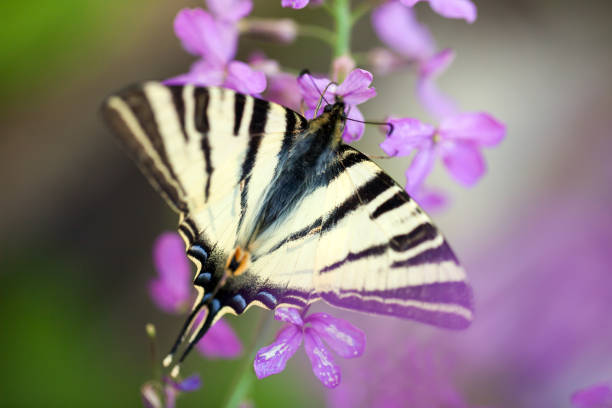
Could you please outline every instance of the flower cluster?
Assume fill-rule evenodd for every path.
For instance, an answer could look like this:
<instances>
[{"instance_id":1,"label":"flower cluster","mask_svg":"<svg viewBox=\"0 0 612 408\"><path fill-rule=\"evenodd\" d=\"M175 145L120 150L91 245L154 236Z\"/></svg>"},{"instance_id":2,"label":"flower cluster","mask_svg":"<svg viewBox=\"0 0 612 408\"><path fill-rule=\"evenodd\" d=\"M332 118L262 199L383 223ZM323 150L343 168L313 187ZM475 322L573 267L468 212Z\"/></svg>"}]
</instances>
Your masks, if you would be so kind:
<instances>
[{"instance_id":1,"label":"flower cluster","mask_svg":"<svg viewBox=\"0 0 612 408\"><path fill-rule=\"evenodd\" d=\"M337 32L333 33L322 27L300 27L291 19L276 20L247 18L253 9L252 0L206 0L207 9L182 9L174 20L174 30L184 49L198 58L187 72L166 80L167 84L190 84L208 86L221 86L283 104L301 112L310 120L320 114L326 105L341 99L345 104L346 124L342 138L348 143L360 139L365 131L364 116L358 106L376 96L373 72L382 75L401 69L415 69L417 97L425 109L435 118L437 125L428 124L414 118L388 117L391 130L380 146L387 155L410 158L406 175L407 179L406 190L424 205L432 208L446 201L442 193L425 186L425 180L439 157L454 179L466 186L471 186L483 176L486 167L480 148L496 146L505 137L505 126L487 112L462 112L454 101L438 89L435 80L451 63L456 54L450 49L438 50L428 28L418 21L413 8L420 0L394 0L382 2L371 13L373 27L384 46L368 51L369 70L357 66L349 49L350 27L365 11L351 13L349 0L327 0L322 9L330 13L337 22L348 17L349 24L336 24ZM303 342L315 375L326 387L335 388L340 383L340 370L327 346L343 358L359 357L365 349L365 334L349 323L325 313L308 314L291 308L280 308L275 311L275 319L286 323L272 344L259 350L253 362L258 379L283 371L288 361ZM284 44L291 43L298 33L312 36L335 46L331 73L304 74L299 76L284 69L279 62L267 57L260 51L251 54L247 62L236 60L239 36L249 34L260 38L273 39ZM193 297L190 286L190 274L180 238L175 234L164 234L156 244L154 254L159 277L150 284L151 296L162 310L172 313L185 311ZM208 356L233 357L240 353L240 342L227 324L221 320L213 326L196 348ZM476 8L470 0L427 0L431 8L443 17L461 19L471 23L476 19ZM300 10L308 5L322 5L322 0L281 0L281 6ZM171 390L179 389L178 384L169 384Z\"/></svg>"},{"instance_id":2,"label":"flower cluster","mask_svg":"<svg viewBox=\"0 0 612 408\"><path fill-rule=\"evenodd\" d=\"M334 388L340 383L341 373L331 354L326 348L323 341L335 352L343 358L353 358L361 356L365 348L365 336L363 332L343 319L333 317L326 313L316 313L305 317L296 308L278 308L275 312L274 318L287 323L278 333L275 341L257 352L254 362L254 369L258 378L264 378L270 375L282 372L285 368L287 361L295 354L303 340L306 353L311 363L314 374L327 388Z\"/></svg>"}]
</instances>

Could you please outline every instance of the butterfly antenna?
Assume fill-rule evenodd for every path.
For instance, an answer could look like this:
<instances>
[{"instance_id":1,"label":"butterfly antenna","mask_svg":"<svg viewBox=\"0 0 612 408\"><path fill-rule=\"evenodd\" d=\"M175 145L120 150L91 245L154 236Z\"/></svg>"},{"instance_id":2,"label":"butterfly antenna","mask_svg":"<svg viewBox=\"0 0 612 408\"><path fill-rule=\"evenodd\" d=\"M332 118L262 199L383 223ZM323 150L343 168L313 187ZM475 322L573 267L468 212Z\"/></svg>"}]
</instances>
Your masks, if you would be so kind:
<instances>
[{"instance_id":1,"label":"butterfly antenna","mask_svg":"<svg viewBox=\"0 0 612 408\"><path fill-rule=\"evenodd\" d=\"M348 112L344 117L345 120L348 120L361 123L373 125L383 126L387 126L389 129L388 134L387 132L387 137L391 135L392 134L394 130L394 126L392 123L388 122L365 121L364 121L348 117Z\"/></svg>"},{"instance_id":2,"label":"butterfly antenna","mask_svg":"<svg viewBox=\"0 0 612 408\"><path fill-rule=\"evenodd\" d=\"M298 78L300 78L305 75L307 75L312 83L313 87L316 89L320 96L320 98L317 104L315 111L315 117L316 117L323 101L324 101L329 105L331 104L324 96L328 89L332 85L339 85L335 82L331 82L324 88L323 92L319 89L310 72L308 69L304 69L299 73Z\"/></svg>"}]
</instances>

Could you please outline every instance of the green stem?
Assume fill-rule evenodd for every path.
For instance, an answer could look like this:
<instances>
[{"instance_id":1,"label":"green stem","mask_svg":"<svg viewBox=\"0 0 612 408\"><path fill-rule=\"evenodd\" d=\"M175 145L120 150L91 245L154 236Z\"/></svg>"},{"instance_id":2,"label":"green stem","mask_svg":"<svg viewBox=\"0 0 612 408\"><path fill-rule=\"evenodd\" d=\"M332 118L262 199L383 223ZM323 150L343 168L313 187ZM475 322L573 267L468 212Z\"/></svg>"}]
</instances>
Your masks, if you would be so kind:
<instances>
[{"instance_id":1,"label":"green stem","mask_svg":"<svg viewBox=\"0 0 612 408\"><path fill-rule=\"evenodd\" d=\"M255 331L257 334L251 341L249 351L246 355L241 368L239 371L239 377L234 381L234 385L232 388L232 392L223 406L226 408L237 408L244 400L251 388L254 378L255 378L252 367L253 361L256 353L262 344L268 331L270 320L269 313L263 312L260 318Z\"/></svg>"},{"instance_id":2,"label":"green stem","mask_svg":"<svg viewBox=\"0 0 612 408\"><path fill-rule=\"evenodd\" d=\"M336 33L334 52L334 56L338 57L351 54L350 53L351 17L350 2L349 0L334 0L331 9L332 15L334 16Z\"/></svg>"},{"instance_id":3,"label":"green stem","mask_svg":"<svg viewBox=\"0 0 612 408\"><path fill-rule=\"evenodd\" d=\"M298 31L300 36L306 36L318 39L328 44L333 47L335 46L335 34L331 31L325 28L319 26L313 25L300 25Z\"/></svg>"},{"instance_id":4,"label":"green stem","mask_svg":"<svg viewBox=\"0 0 612 408\"><path fill-rule=\"evenodd\" d=\"M373 8L374 6L373 2L366 0L365 0L357 6L354 10L351 17L351 24L354 24Z\"/></svg>"}]
</instances>

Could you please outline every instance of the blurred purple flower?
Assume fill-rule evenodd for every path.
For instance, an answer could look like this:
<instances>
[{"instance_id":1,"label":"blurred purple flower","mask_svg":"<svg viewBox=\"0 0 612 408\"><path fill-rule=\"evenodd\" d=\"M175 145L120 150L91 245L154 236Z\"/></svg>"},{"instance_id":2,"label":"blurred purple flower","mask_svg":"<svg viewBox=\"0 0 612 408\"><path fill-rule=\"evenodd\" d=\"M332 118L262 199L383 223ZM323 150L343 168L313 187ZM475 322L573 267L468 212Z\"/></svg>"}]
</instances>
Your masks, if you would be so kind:
<instances>
[{"instance_id":1,"label":"blurred purple flower","mask_svg":"<svg viewBox=\"0 0 612 408\"><path fill-rule=\"evenodd\" d=\"M243 20L239 25L240 31L245 34L249 34L255 37L287 44L294 41L298 34L298 26L294 20L287 18L282 19L255 19Z\"/></svg>"},{"instance_id":2,"label":"blurred purple flower","mask_svg":"<svg viewBox=\"0 0 612 408\"><path fill-rule=\"evenodd\" d=\"M571 403L576 408L612 408L612 388L611 384L605 383L597 384L574 392L571 397Z\"/></svg>"},{"instance_id":3,"label":"blurred purple flower","mask_svg":"<svg viewBox=\"0 0 612 408\"><path fill-rule=\"evenodd\" d=\"M281 6L287 8L285 7L289 7L295 9L300 9L305 8L308 4L315 5L319 5L324 1L322 0L281 0Z\"/></svg>"},{"instance_id":4,"label":"blurred purple flower","mask_svg":"<svg viewBox=\"0 0 612 408\"><path fill-rule=\"evenodd\" d=\"M368 53L370 62L378 73L385 74L408 65L416 65L417 73L417 95L427 111L439 118L459 113L454 101L440 91L434 81L450 64L454 58L454 52L449 48L436 53L436 47L432 36L426 26L418 22L413 11L396 1L384 3L372 12L372 24L378 36L393 52L377 48Z\"/></svg>"},{"instance_id":5,"label":"blurred purple flower","mask_svg":"<svg viewBox=\"0 0 612 408\"><path fill-rule=\"evenodd\" d=\"M242 344L234 331L228 323L222 319L220 319L211 327L202 340L200 340L196 346L196 349L202 354L210 358L220 358L229 359L236 358L242 354Z\"/></svg>"},{"instance_id":6,"label":"blurred purple flower","mask_svg":"<svg viewBox=\"0 0 612 408\"><path fill-rule=\"evenodd\" d=\"M430 58L420 63L419 68L416 87L419 100L427 111L435 117L439 119L457 114L460 112L455 102L445 94L440 91L436 85L435 80L439 75L445 71L455 58L455 54L453 50L449 49L445 49L430 57Z\"/></svg>"},{"instance_id":7,"label":"blurred purple flower","mask_svg":"<svg viewBox=\"0 0 612 408\"><path fill-rule=\"evenodd\" d=\"M168 313L183 313L194 300L194 291L191 283L192 275L191 269L185 253L185 246L183 241L177 233L165 232L160 235L154 244L153 253L154 263L159 275L149 283L149 293L155 304L161 309ZM241 354L242 350L240 341L229 325L224 320L218 320L196 346L202 354L209 357L234 358Z\"/></svg>"},{"instance_id":8,"label":"blurred purple flower","mask_svg":"<svg viewBox=\"0 0 612 408\"><path fill-rule=\"evenodd\" d=\"M268 87L263 95L267 100L281 104L294 110L299 112L302 99L300 90L296 76L281 71L278 62L267 58L263 53L255 53L249 59L249 64L255 69L264 73L267 77Z\"/></svg>"},{"instance_id":9,"label":"blurred purple flower","mask_svg":"<svg viewBox=\"0 0 612 408\"><path fill-rule=\"evenodd\" d=\"M384 3L372 11L372 24L375 31L380 40L397 53L407 62L414 61L423 61L430 57L435 51L435 43L433 38L426 26L418 22L413 11L396 1Z\"/></svg>"},{"instance_id":10,"label":"blurred purple flower","mask_svg":"<svg viewBox=\"0 0 612 408\"><path fill-rule=\"evenodd\" d=\"M416 119L408 118L396 119L392 118L388 121L394 125L394 130L379 146L390 156L408 156L414 149L418 150L406 172L407 183L406 190L410 193L417 192L432 169L438 155L450 174L459 182L467 186L475 184L485 172L485 161L479 149L483 147L491 147L497 145L505 137L505 126L487 113L464 113L444 118L437 129Z\"/></svg>"},{"instance_id":11,"label":"blurred purple flower","mask_svg":"<svg viewBox=\"0 0 612 408\"><path fill-rule=\"evenodd\" d=\"M348 118L360 121L364 120L363 115L356 106L377 95L375 89L369 86L374 78L371 73L362 69L353 69L346 77L340 85L333 84L328 78L316 78L306 73L297 79L305 104L309 108L304 115L310 120L316 115L314 111L325 89L324 98L332 104L336 97L342 98L346 105L345 111L347 114ZM343 138L346 142L350 142L360 139L364 131L364 124L356 121L348 120L344 129ZM327 104L324 100L321 109Z\"/></svg>"},{"instance_id":12,"label":"blurred purple flower","mask_svg":"<svg viewBox=\"0 0 612 408\"><path fill-rule=\"evenodd\" d=\"M256 375L259 379L282 372L285 368L287 362L295 353L303 341L305 349L311 363L314 374L327 388L335 388L340 382L340 371L331 354L324 345L323 341L340 356L346 358L352 358L361 356L365 348L365 334L345 320L333 317L325 313L315 313L304 318L298 309L291 308L278 308L275 312L275 319L288 323L278 332L275 342L262 348L257 352L254 362L254 368Z\"/></svg>"},{"instance_id":13,"label":"blurred purple flower","mask_svg":"<svg viewBox=\"0 0 612 408\"><path fill-rule=\"evenodd\" d=\"M192 298L192 286L190 282L192 272L185 254L185 246L183 241L178 234L169 232L161 234L154 243L153 253L154 265L160 275L149 282L149 293L154 302L159 308L168 313L179 313L185 311L189 305Z\"/></svg>"},{"instance_id":14,"label":"blurred purple flower","mask_svg":"<svg viewBox=\"0 0 612 408\"><path fill-rule=\"evenodd\" d=\"M301 9L307 6L309 2L309 0L281 0L281 6L284 7L288 7L296 9Z\"/></svg>"},{"instance_id":15,"label":"blurred purple flower","mask_svg":"<svg viewBox=\"0 0 612 408\"><path fill-rule=\"evenodd\" d=\"M189 84L209 86L224 86L246 94L259 94L265 89L266 85L265 75L252 69L249 65L243 62L233 60L237 52L238 31L236 22L250 12L252 5L251 0L233 0L230 8L227 1L211 0L207 3L215 16L201 9L182 9L177 15L174 21L175 32L185 49L192 54L201 57L191 67L189 72L166 80L165 84Z\"/></svg>"},{"instance_id":16,"label":"blurred purple flower","mask_svg":"<svg viewBox=\"0 0 612 408\"><path fill-rule=\"evenodd\" d=\"M477 15L477 11L476 7L471 0L400 0L401 3L409 7L413 7L417 3L421 1L427 1L432 9L433 10L440 15L447 18L459 19L463 19L472 24L476 19Z\"/></svg>"}]
</instances>

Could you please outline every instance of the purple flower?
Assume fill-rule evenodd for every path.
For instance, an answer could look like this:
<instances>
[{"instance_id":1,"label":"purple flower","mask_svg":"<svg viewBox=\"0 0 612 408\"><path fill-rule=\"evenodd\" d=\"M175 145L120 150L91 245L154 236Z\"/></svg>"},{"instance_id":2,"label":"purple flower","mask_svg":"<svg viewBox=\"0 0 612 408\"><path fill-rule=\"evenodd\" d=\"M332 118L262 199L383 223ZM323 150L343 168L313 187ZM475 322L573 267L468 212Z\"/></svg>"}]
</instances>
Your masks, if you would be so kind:
<instances>
[{"instance_id":1,"label":"purple flower","mask_svg":"<svg viewBox=\"0 0 612 408\"><path fill-rule=\"evenodd\" d=\"M182 9L177 15L174 22L175 33L187 51L201 58L191 66L188 73L166 80L166 84L191 84L209 86L224 86L243 93L252 94L257 94L263 91L266 86L265 74L256 71L243 62L233 60L237 52L238 31L236 22L250 12L252 5L251 0L232 0L230 5L225 1L211 0L207 3L215 16L201 9Z\"/></svg>"},{"instance_id":2,"label":"purple flower","mask_svg":"<svg viewBox=\"0 0 612 408\"><path fill-rule=\"evenodd\" d=\"M328 78L316 78L308 74L303 75L297 79L305 103L308 109L305 114L307 118L312 119L315 115L315 109L321 97L321 95L325 89L324 97L328 102L333 103L336 97L342 98L346 105L345 111L349 119L346 124L343 135L343 139L347 142L354 141L360 139L364 132L363 115L356 106L377 95L375 89L370 87L373 77L371 73L362 69L353 69L346 77L340 85L333 84ZM327 104L324 99L321 109Z\"/></svg>"},{"instance_id":3,"label":"purple flower","mask_svg":"<svg viewBox=\"0 0 612 408\"><path fill-rule=\"evenodd\" d=\"M426 177L432 170L435 160L439 156L449 172L457 181L467 186L471 186L484 174L485 168L484 159L479 149L483 147L491 147L496 145L505 137L505 126L486 113L464 113L444 118L437 128L412 118L392 119L388 121L394 125L394 131L379 145L390 156L407 156L416 148L418 151L406 172L407 183L406 190L410 193L418 190L422 185Z\"/></svg>"},{"instance_id":4,"label":"purple flower","mask_svg":"<svg viewBox=\"0 0 612 408\"><path fill-rule=\"evenodd\" d=\"M306 7L309 3L312 5L319 5L324 1L322 0L281 0L281 6L287 8L285 7L289 7L295 9L301 9Z\"/></svg>"},{"instance_id":5,"label":"purple flower","mask_svg":"<svg viewBox=\"0 0 612 408\"><path fill-rule=\"evenodd\" d=\"M183 241L178 234L169 232L161 234L154 243L153 253L154 265L160 275L149 282L149 293L154 302L159 308L168 313L177 313L184 312L189 305L192 299L192 287L190 283L192 272L185 254L185 246Z\"/></svg>"},{"instance_id":6,"label":"purple flower","mask_svg":"<svg viewBox=\"0 0 612 408\"><path fill-rule=\"evenodd\" d=\"M177 233L165 232L160 235L154 244L153 253L154 263L159 275L150 282L149 287L150 296L158 307L168 313L183 313L193 301L195 294L191 283L192 275L191 269L185 253L185 246L183 241ZM240 341L229 325L224 320L218 320L196 346L202 354L209 357L234 358L241 354L242 350Z\"/></svg>"},{"instance_id":7,"label":"purple flower","mask_svg":"<svg viewBox=\"0 0 612 408\"><path fill-rule=\"evenodd\" d=\"M447 49L435 53L436 45L427 27L417 21L413 11L398 2L394 1L383 4L375 9L372 15L372 24L378 36L393 52L382 49L375 49L368 54L370 61L378 73L384 74L411 64L416 64L418 74L417 81L417 95L427 110L438 118L458 113L455 104L450 98L439 91L434 82L435 78L447 68L454 58L453 50Z\"/></svg>"},{"instance_id":8,"label":"purple flower","mask_svg":"<svg viewBox=\"0 0 612 408\"><path fill-rule=\"evenodd\" d=\"M458 114L460 112L455 102L445 94L440 91L435 83L436 78L445 71L455 58L455 54L453 50L449 49L444 49L419 64L419 68L416 87L417 91L417 95L424 108L436 118L442 118Z\"/></svg>"},{"instance_id":9,"label":"purple flower","mask_svg":"<svg viewBox=\"0 0 612 408\"><path fill-rule=\"evenodd\" d=\"M278 62L267 58L263 53L254 53L249 59L249 64L255 69L264 73L267 78L268 87L263 95L267 100L281 104L294 110L299 112L302 99L300 90L296 76L281 71Z\"/></svg>"},{"instance_id":10,"label":"purple flower","mask_svg":"<svg viewBox=\"0 0 612 408\"><path fill-rule=\"evenodd\" d=\"M287 362L295 353L303 341L306 353L311 363L315 375L327 388L335 388L340 382L340 371L331 354L324 345L323 341L340 356L346 358L353 358L362 355L365 348L365 334L345 320L333 317L325 313L316 313L304 318L298 310L293 308L280 308L275 310L275 319L283 321L287 323L278 333L275 341L268 346L262 348L257 352L254 362L255 375L260 379L283 371Z\"/></svg>"},{"instance_id":11,"label":"purple flower","mask_svg":"<svg viewBox=\"0 0 612 408\"><path fill-rule=\"evenodd\" d=\"M400 55L408 62L425 60L431 56L435 51L435 43L431 34L425 25L418 22L412 10L395 1L384 3L372 12L372 25L377 35L383 43Z\"/></svg>"},{"instance_id":12,"label":"purple flower","mask_svg":"<svg viewBox=\"0 0 612 408\"><path fill-rule=\"evenodd\" d=\"M417 3L421 1L427 1L435 12L442 16L447 18L462 19L466 20L468 23L472 23L476 20L477 14L476 6L472 2L471 0L400 0L401 3L409 7L413 7Z\"/></svg>"},{"instance_id":13,"label":"purple flower","mask_svg":"<svg viewBox=\"0 0 612 408\"><path fill-rule=\"evenodd\" d=\"M571 397L571 403L576 408L612 408L612 388L611 384L605 383L601 384L597 384L574 392Z\"/></svg>"}]
</instances>

